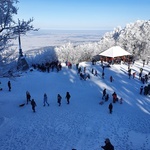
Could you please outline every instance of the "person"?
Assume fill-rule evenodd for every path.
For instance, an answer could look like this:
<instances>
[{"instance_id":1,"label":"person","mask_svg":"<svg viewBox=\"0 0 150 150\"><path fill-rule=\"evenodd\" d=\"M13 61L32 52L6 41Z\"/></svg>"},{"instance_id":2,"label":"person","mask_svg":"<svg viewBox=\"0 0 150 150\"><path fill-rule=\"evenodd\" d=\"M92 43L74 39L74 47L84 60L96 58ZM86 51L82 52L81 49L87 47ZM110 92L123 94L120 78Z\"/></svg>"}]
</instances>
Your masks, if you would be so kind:
<instances>
[{"instance_id":1,"label":"person","mask_svg":"<svg viewBox=\"0 0 150 150\"><path fill-rule=\"evenodd\" d=\"M79 63L76 64L76 68L78 71L79 65Z\"/></svg>"},{"instance_id":2,"label":"person","mask_svg":"<svg viewBox=\"0 0 150 150\"><path fill-rule=\"evenodd\" d=\"M35 112L35 107L37 106L33 98L31 101L31 103L33 112Z\"/></svg>"},{"instance_id":3,"label":"person","mask_svg":"<svg viewBox=\"0 0 150 150\"><path fill-rule=\"evenodd\" d=\"M113 97L113 102L114 104L117 100L117 95L115 91L112 95Z\"/></svg>"},{"instance_id":4,"label":"person","mask_svg":"<svg viewBox=\"0 0 150 150\"><path fill-rule=\"evenodd\" d=\"M79 67L78 70L78 74L82 73L81 72L81 67Z\"/></svg>"},{"instance_id":5,"label":"person","mask_svg":"<svg viewBox=\"0 0 150 150\"><path fill-rule=\"evenodd\" d=\"M87 80L87 78L90 79L90 75L91 74L87 73L86 78Z\"/></svg>"},{"instance_id":6,"label":"person","mask_svg":"<svg viewBox=\"0 0 150 150\"><path fill-rule=\"evenodd\" d=\"M32 101L30 100L31 96L30 93L27 91L26 90L26 95L27 103L27 105L29 101Z\"/></svg>"},{"instance_id":7,"label":"person","mask_svg":"<svg viewBox=\"0 0 150 150\"><path fill-rule=\"evenodd\" d=\"M105 150L114 150L114 147L111 143L108 137L107 139L106 137L105 142L105 146L101 146L101 148L103 148Z\"/></svg>"},{"instance_id":8,"label":"person","mask_svg":"<svg viewBox=\"0 0 150 150\"><path fill-rule=\"evenodd\" d=\"M143 86L141 86L140 89L140 94L144 93L143 92Z\"/></svg>"},{"instance_id":9,"label":"person","mask_svg":"<svg viewBox=\"0 0 150 150\"><path fill-rule=\"evenodd\" d=\"M69 92L66 93L67 104L71 103L70 102L70 97L71 97Z\"/></svg>"},{"instance_id":10,"label":"person","mask_svg":"<svg viewBox=\"0 0 150 150\"><path fill-rule=\"evenodd\" d=\"M94 70L93 67L91 73L94 74Z\"/></svg>"},{"instance_id":11,"label":"person","mask_svg":"<svg viewBox=\"0 0 150 150\"><path fill-rule=\"evenodd\" d=\"M129 69L128 72L129 80L131 76L131 69Z\"/></svg>"},{"instance_id":12,"label":"person","mask_svg":"<svg viewBox=\"0 0 150 150\"><path fill-rule=\"evenodd\" d=\"M135 78L136 72L133 72L133 80Z\"/></svg>"},{"instance_id":13,"label":"person","mask_svg":"<svg viewBox=\"0 0 150 150\"><path fill-rule=\"evenodd\" d=\"M86 73L86 67L84 67L84 73Z\"/></svg>"},{"instance_id":14,"label":"person","mask_svg":"<svg viewBox=\"0 0 150 150\"><path fill-rule=\"evenodd\" d=\"M103 91L103 95L102 98L103 100L106 94L106 87Z\"/></svg>"},{"instance_id":15,"label":"person","mask_svg":"<svg viewBox=\"0 0 150 150\"><path fill-rule=\"evenodd\" d=\"M144 86L143 91L144 89L144 95L148 95L148 86Z\"/></svg>"},{"instance_id":16,"label":"person","mask_svg":"<svg viewBox=\"0 0 150 150\"><path fill-rule=\"evenodd\" d=\"M145 83L148 83L148 74L146 74L145 77Z\"/></svg>"},{"instance_id":17,"label":"person","mask_svg":"<svg viewBox=\"0 0 150 150\"><path fill-rule=\"evenodd\" d=\"M111 75L110 77L110 82L114 81L113 80L113 77Z\"/></svg>"},{"instance_id":18,"label":"person","mask_svg":"<svg viewBox=\"0 0 150 150\"><path fill-rule=\"evenodd\" d=\"M81 81L83 79L84 81L84 75L81 71L80 76Z\"/></svg>"},{"instance_id":19,"label":"person","mask_svg":"<svg viewBox=\"0 0 150 150\"><path fill-rule=\"evenodd\" d=\"M103 64L102 67L103 73L104 71L105 66Z\"/></svg>"},{"instance_id":20,"label":"person","mask_svg":"<svg viewBox=\"0 0 150 150\"><path fill-rule=\"evenodd\" d=\"M46 103L49 107L49 103L47 101L47 94L45 92L44 97L44 105L43 105L44 107Z\"/></svg>"},{"instance_id":21,"label":"person","mask_svg":"<svg viewBox=\"0 0 150 150\"><path fill-rule=\"evenodd\" d=\"M140 71L139 76L139 80L141 80L142 74Z\"/></svg>"},{"instance_id":22,"label":"person","mask_svg":"<svg viewBox=\"0 0 150 150\"><path fill-rule=\"evenodd\" d=\"M105 99L105 101L108 101L109 98L109 94L106 94Z\"/></svg>"},{"instance_id":23,"label":"person","mask_svg":"<svg viewBox=\"0 0 150 150\"><path fill-rule=\"evenodd\" d=\"M143 60L143 68L145 64L145 60Z\"/></svg>"},{"instance_id":24,"label":"person","mask_svg":"<svg viewBox=\"0 0 150 150\"><path fill-rule=\"evenodd\" d=\"M112 103L110 103L108 109L109 107L109 111L111 115L112 113L113 106Z\"/></svg>"},{"instance_id":25,"label":"person","mask_svg":"<svg viewBox=\"0 0 150 150\"><path fill-rule=\"evenodd\" d=\"M59 105L60 107L61 105L61 100L62 98L59 93L57 97L57 101Z\"/></svg>"},{"instance_id":26,"label":"person","mask_svg":"<svg viewBox=\"0 0 150 150\"><path fill-rule=\"evenodd\" d=\"M120 98L120 104L124 103L123 102L123 98Z\"/></svg>"},{"instance_id":27,"label":"person","mask_svg":"<svg viewBox=\"0 0 150 150\"><path fill-rule=\"evenodd\" d=\"M102 73L102 79L104 79L104 77L105 73L103 71Z\"/></svg>"},{"instance_id":28,"label":"person","mask_svg":"<svg viewBox=\"0 0 150 150\"><path fill-rule=\"evenodd\" d=\"M10 92L11 90L11 83L12 82L8 81L8 86Z\"/></svg>"},{"instance_id":29,"label":"person","mask_svg":"<svg viewBox=\"0 0 150 150\"><path fill-rule=\"evenodd\" d=\"M95 74L93 75L97 76L98 74L97 75L97 70L95 70Z\"/></svg>"},{"instance_id":30,"label":"person","mask_svg":"<svg viewBox=\"0 0 150 150\"><path fill-rule=\"evenodd\" d=\"M2 91L2 88L0 86L0 91ZM0 83L1 85L1 81Z\"/></svg>"},{"instance_id":31,"label":"person","mask_svg":"<svg viewBox=\"0 0 150 150\"><path fill-rule=\"evenodd\" d=\"M67 67L68 65L68 61L66 59L65 63Z\"/></svg>"}]
</instances>

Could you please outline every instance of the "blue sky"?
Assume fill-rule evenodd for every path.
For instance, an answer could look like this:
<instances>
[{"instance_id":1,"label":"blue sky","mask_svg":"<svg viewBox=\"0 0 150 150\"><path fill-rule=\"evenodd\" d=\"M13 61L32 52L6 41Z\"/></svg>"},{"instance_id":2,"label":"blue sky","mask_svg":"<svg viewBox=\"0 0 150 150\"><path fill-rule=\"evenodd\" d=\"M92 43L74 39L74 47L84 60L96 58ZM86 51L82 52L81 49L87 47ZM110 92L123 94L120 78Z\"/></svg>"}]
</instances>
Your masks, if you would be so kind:
<instances>
[{"instance_id":1,"label":"blue sky","mask_svg":"<svg viewBox=\"0 0 150 150\"><path fill-rule=\"evenodd\" d=\"M86 30L95 30L108 29L112 29L118 26L124 27L127 23L134 22L137 20L148 20L150 19L149 14L150 16L150 0L20 0L20 1L17 5L18 9L19 8L17 17L21 20L23 19L28 20L28 19L33 17L34 19L33 25L37 28L44 29L64 29L64 30L68 29L72 29L79 30L77 29Z\"/></svg>"}]
</instances>

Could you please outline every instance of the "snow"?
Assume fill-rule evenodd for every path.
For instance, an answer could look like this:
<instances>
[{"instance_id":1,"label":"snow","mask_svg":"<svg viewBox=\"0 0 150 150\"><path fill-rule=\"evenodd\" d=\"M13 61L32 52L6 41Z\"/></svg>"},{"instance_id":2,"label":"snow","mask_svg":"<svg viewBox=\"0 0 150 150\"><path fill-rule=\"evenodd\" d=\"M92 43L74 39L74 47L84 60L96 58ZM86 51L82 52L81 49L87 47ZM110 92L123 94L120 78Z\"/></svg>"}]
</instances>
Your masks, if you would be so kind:
<instances>
[{"instance_id":1,"label":"snow","mask_svg":"<svg viewBox=\"0 0 150 150\"><path fill-rule=\"evenodd\" d=\"M136 79L129 79L127 73L128 66L125 64L111 66L111 68L105 68L105 79L101 79L102 68L99 61L96 65L92 65L91 62L84 62L80 63L81 68L86 67L88 73L90 74L91 78L85 81L80 79L74 64L72 69L68 69L62 62L62 70L59 72L54 71L49 73L40 72L36 70L30 71L20 74L20 77L0 78L2 90L0 94L0 149L5 150L70 150L74 148L78 150L100 150L102 145L104 145L105 138L109 138L114 146L116 150L150 150L150 97L139 94L140 85L144 85L138 80L138 74L141 68L143 68L144 75L150 71L150 65L146 65L142 67L142 61L136 61L132 67L132 72L136 71ZM34 114L33 112L30 104L20 107L19 105L26 102L26 94L27 89L30 93L32 98L34 98L37 104L36 111ZM112 103L112 98L111 94L115 91L117 93L119 98L123 97L123 104L113 103L113 113L109 115L108 106L111 101ZM109 100L102 105L98 105L102 98L102 92L105 87L110 96ZM43 99L44 93L47 93L48 99L50 106L43 107ZM68 106L65 97L67 91L69 91L71 95L70 103ZM58 92L62 97L62 105L59 107L57 103L57 96ZM92 68L96 69L99 75L97 77L90 73ZM12 92L8 91L7 83L10 79L12 86ZM112 83L108 80L111 74L115 80Z\"/></svg>"}]
</instances>

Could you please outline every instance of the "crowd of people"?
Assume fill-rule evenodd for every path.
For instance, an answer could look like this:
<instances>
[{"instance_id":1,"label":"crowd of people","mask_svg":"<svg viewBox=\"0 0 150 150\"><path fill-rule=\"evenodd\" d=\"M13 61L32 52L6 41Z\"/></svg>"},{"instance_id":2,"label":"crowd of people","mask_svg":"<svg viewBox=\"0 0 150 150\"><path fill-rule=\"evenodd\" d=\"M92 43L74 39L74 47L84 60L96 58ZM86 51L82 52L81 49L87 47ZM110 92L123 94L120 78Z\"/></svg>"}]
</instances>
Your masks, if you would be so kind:
<instances>
[{"instance_id":1,"label":"crowd of people","mask_svg":"<svg viewBox=\"0 0 150 150\"><path fill-rule=\"evenodd\" d=\"M61 62L57 60L57 61L48 62L40 64L32 64L32 66L33 68L43 72L48 72L48 73L52 71L53 72L55 68L58 73L62 68Z\"/></svg>"}]
</instances>

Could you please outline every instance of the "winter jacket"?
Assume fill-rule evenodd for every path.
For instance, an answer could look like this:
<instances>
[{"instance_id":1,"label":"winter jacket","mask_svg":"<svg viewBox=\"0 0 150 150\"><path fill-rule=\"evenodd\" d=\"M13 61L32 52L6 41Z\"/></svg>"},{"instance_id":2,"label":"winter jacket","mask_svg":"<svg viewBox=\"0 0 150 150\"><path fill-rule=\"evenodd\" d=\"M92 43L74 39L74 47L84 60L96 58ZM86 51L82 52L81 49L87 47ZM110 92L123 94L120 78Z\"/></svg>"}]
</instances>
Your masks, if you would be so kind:
<instances>
[{"instance_id":1,"label":"winter jacket","mask_svg":"<svg viewBox=\"0 0 150 150\"><path fill-rule=\"evenodd\" d=\"M32 99L31 104L34 108L36 105L35 101L33 100Z\"/></svg>"},{"instance_id":2,"label":"winter jacket","mask_svg":"<svg viewBox=\"0 0 150 150\"><path fill-rule=\"evenodd\" d=\"M68 99L70 99L71 96L70 96L69 92L67 92L66 97Z\"/></svg>"}]
</instances>

